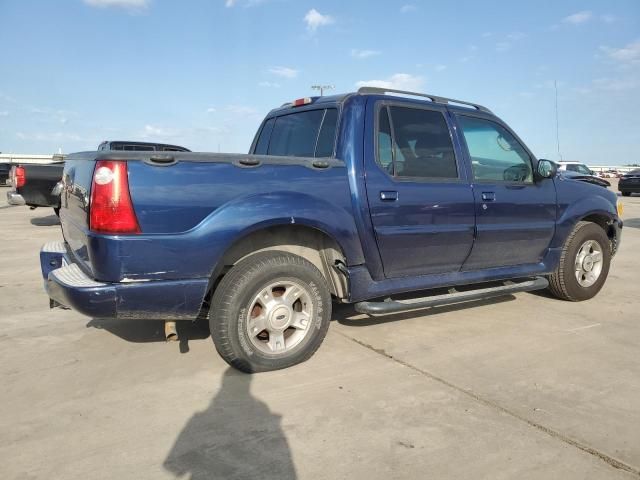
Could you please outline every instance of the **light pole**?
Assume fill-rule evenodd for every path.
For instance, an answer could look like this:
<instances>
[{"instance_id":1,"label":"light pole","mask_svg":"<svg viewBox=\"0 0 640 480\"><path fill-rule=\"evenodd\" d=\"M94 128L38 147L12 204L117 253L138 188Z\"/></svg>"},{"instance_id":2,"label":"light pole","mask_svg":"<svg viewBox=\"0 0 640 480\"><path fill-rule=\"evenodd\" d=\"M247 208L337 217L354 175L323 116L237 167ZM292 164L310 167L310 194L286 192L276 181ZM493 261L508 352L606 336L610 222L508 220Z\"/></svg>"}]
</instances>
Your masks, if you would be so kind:
<instances>
[{"instance_id":1,"label":"light pole","mask_svg":"<svg viewBox=\"0 0 640 480\"><path fill-rule=\"evenodd\" d=\"M328 90L336 88L332 85L313 85L312 84L311 89L318 90L320 91L320 96L323 96L324 90Z\"/></svg>"}]
</instances>

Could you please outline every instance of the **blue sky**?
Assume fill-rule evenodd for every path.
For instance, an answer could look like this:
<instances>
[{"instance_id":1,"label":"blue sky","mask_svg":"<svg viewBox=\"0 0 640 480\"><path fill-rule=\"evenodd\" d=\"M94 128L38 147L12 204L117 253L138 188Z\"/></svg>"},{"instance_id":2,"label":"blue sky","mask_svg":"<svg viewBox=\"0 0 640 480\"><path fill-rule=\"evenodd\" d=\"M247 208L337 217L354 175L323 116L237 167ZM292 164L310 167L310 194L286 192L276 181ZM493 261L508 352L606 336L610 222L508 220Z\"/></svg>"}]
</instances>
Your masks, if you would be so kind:
<instances>
[{"instance_id":1,"label":"blue sky","mask_svg":"<svg viewBox=\"0 0 640 480\"><path fill-rule=\"evenodd\" d=\"M310 84L335 84L335 92L353 91L363 83L423 91L485 104L510 124L538 157L557 159L553 82L558 81L561 152L565 160L581 160L593 164L620 164L640 161L640 1L483 1L247 0L0 0L0 152L53 153L60 147L65 152L93 149L104 139L166 141L202 151L246 152L263 115L270 109L292 99L312 94Z\"/></svg>"}]
</instances>

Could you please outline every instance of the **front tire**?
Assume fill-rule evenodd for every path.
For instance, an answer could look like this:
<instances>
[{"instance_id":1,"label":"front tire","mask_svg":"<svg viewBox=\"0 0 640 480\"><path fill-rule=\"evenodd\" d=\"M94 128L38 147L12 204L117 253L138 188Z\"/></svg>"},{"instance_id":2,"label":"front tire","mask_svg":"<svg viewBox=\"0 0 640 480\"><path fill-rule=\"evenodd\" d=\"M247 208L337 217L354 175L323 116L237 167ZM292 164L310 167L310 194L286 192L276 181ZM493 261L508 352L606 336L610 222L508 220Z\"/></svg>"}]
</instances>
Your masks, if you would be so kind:
<instances>
[{"instance_id":1,"label":"front tire","mask_svg":"<svg viewBox=\"0 0 640 480\"><path fill-rule=\"evenodd\" d=\"M237 369L248 373L268 371L286 368L305 361L313 355L323 341L329 327L331 312L331 298L326 280L315 266L302 257L281 251L268 251L252 255L239 262L222 278L212 298L210 321L211 336L217 350L226 362Z\"/></svg>"},{"instance_id":2,"label":"front tire","mask_svg":"<svg viewBox=\"0 0 640 480\"><path fill-rule=\"evenodd\" d=\"M549 291L558 298L570 301L584 301L592 298L600 291L606 280L611 262L611 244L604 230L598 225L594 223L581 221L576 226L569 236L563 247L558 268L549 277Z\"/></svg>"}]
</instances>

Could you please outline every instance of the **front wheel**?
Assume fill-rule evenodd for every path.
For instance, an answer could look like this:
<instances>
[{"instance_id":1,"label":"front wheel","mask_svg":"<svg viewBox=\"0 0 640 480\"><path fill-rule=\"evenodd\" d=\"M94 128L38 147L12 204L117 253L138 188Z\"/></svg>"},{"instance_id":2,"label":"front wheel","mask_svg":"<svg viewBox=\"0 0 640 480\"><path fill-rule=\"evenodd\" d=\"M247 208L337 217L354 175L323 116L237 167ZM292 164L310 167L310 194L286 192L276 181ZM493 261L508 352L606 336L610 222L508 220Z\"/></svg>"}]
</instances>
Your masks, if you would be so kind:
<instances>
[{"instance_id":1,"label":"front wheel","mask_svg":"<svg viewBox=\"0 0 640 480\"><path fill-rule=\"evenodd\" d=\"M569 236L563 248L559 265L555 272L549 276L549 289L554 296L568 301L581 301L590 299L598 293L604 284L608 274L611 258L611 247L609 239L604 231L599 225L589 222L579 222Z\"/></svg>"},{"instance_id":2,"label":"front wheel","mask_svg":"<svg viewBox=\"0 0 640 480\"><path fill-rule=\"evenodd\" d=\"M212 338L218 352L231 366L248 373L282 369L305 361L313 355L323 341L329 327L331 312L331 298L326 281L318 269L304 258L285 252L271 251L254 254L235 265L221 280L213 296L211 304L210 327Z\"/></svg>"}]
</instances>

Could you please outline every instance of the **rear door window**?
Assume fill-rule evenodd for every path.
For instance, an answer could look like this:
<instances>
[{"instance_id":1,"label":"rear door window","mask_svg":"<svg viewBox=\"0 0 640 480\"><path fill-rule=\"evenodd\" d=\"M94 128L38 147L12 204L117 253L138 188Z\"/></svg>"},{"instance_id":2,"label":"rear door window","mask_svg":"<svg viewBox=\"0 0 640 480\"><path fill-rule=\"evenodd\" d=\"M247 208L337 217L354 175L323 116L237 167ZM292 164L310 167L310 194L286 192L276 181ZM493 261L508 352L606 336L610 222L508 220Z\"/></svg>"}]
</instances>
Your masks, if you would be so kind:
<instances>
[{"instance_id":1,"label":"rear door window","mask_svg":"<svg viewBox=\"0 0 640 480\"><path fill-rule=\"evenodd\" d=\"M458 174L455 154L448 126L442 112L435 110L391 105L380 109L378 131L378 163L389 173L397 177L412 178L447 179L458 179Z\"/></svg>"},{"instance_id":2,"label":"rear door window","mask_svg":"<svg viewBox=\"0 0 640 480\"><path fill-rule=\"evenodd\" d=\"M337 109L323 109L319 110L310 110L276 117L270 133L270 138L268 138L268 121L263 128L255 149L256 154L263 152L267 143L266 151L268 155L314 157L329 157L333 155L337 120Z\"/></svg>"}]
</instances>

